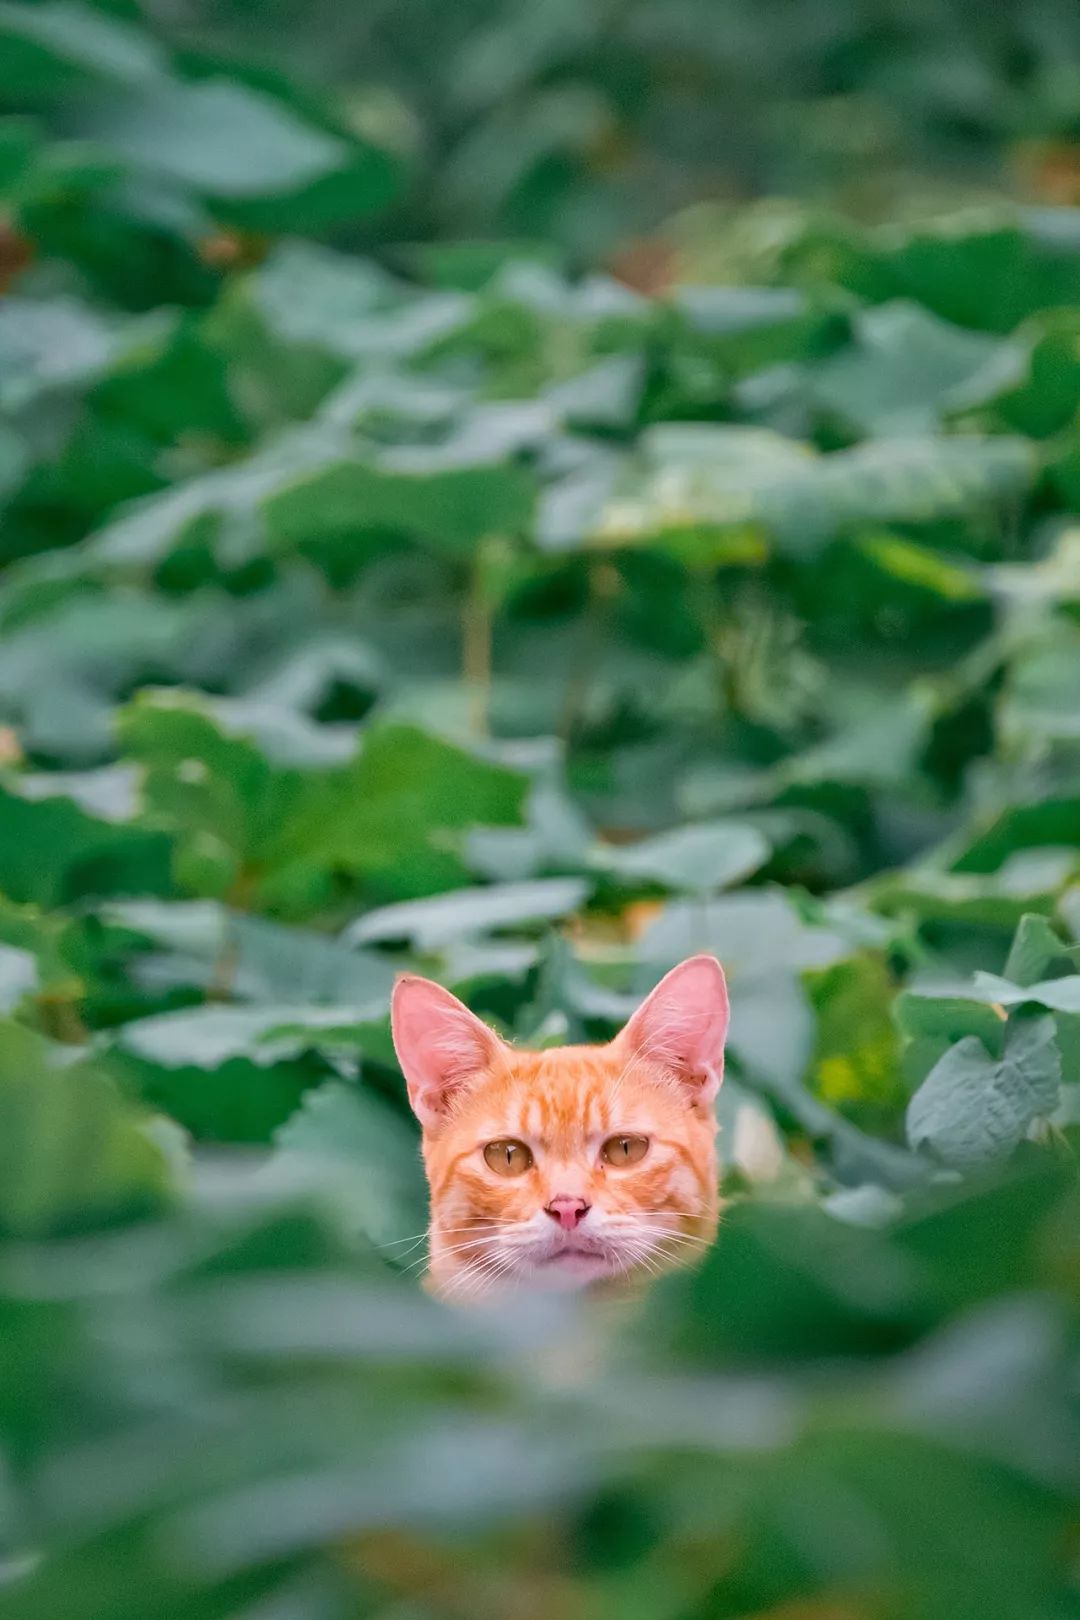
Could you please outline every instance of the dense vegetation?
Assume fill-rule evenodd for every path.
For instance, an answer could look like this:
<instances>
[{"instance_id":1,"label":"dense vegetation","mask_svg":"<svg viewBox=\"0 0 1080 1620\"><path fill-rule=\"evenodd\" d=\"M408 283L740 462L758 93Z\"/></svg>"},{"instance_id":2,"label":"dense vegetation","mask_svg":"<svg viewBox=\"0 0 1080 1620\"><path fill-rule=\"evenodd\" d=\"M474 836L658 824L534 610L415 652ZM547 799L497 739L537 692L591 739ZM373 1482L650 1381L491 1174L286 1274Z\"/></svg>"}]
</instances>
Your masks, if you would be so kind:
<instances>
[{"instance_id":1,"label":"dense vegetation","mask_svg":"<svg viewBox=\"0 0 1080 1620\"><path fill-rule=\"evenodd\" d=\"M498 105L524 141L604 62L602 23L648 71L632 208L594 221L596 242L678 199L662 185L670 7L487 7L471 113L402 56L405 27L453 7L384 12L365 96L300 89L279 64L345 77L360 25L257 14L280 59L227 63L242 10L49 4L0 7L0 1239L0 1620L601 1620L1061 1620L1080 1611L1080 1185L1080 221L1074 213L984 204L927 221L854 225L813 205L752 203L649 262L652 296L581 264L584 222L612 179L544 147L502 151ZM720 1103L728 1216L708 1263L657 1287L633 1325L522 1301L481 1319L444 1311L416 1287L425 1193L386 1018L394 971L418 964L523 1043L606 1038L667 966L702 947L723 958L733 994L730 1070ZM996 124L962 126L989 166L1010 138L1069 134L1068 8L1044 4L971 31ZM925 105L897 102L914 145L944 138L950 99L929 63L957 22L895 20L891 55L873 52L872 7L804 54L807 94L889 95L883 62L905 61ZM446 239L455 194L462 230L547 233L540 246ZM707 67L736 48L683 8ZM461 151L505 159L500 206ZM770 7L743 10L743 39L777 37Z\"/></svg>"}]
</instances>

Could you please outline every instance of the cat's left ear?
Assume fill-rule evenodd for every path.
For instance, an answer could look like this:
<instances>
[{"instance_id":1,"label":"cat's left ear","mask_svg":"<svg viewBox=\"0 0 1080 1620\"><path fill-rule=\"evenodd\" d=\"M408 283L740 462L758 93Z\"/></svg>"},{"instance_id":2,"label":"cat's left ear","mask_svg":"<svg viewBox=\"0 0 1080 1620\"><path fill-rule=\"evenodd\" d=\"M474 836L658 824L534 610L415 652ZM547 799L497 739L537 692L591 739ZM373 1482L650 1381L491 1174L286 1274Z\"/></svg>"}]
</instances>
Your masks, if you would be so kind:
<instances>
[{"instance_id":1,"label":"cat's left ear","mask_svg":"<svg viewBox=\"0 0 1080 1620\"><path fill-rule=\"evenodd\" d=\"M695 1104L711 1104L723 1080L724 1048L729 1019L729 1006L724 972L715 957L703 954L689 958L670 971L654 989L615 1040L628 1059L635 1057L654 1062L675 1074Z\"/></svg>"}]
</instances>

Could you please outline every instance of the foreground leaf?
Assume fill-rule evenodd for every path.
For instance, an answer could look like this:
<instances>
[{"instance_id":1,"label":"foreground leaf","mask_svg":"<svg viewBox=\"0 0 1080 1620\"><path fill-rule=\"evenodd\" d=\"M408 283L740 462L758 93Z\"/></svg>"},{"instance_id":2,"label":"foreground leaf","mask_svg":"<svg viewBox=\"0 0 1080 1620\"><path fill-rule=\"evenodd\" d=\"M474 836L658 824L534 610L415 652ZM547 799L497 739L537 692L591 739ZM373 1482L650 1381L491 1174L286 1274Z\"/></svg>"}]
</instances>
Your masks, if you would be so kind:
<instances>
[{"instance_id":1,"label":"foreground leaf","mask_svg":"<svg viewBox=\"0 0 1080 1620\"><path fill-rule=\"evenodd\" d=\"M169 1201L171 1180L167 1158L152 1140L144 1118L125 1102L105 1075L23 1028L0 1021L0 1236L32 1237L86 1230L158 1211Z\"/></svg>"}]
</instances>

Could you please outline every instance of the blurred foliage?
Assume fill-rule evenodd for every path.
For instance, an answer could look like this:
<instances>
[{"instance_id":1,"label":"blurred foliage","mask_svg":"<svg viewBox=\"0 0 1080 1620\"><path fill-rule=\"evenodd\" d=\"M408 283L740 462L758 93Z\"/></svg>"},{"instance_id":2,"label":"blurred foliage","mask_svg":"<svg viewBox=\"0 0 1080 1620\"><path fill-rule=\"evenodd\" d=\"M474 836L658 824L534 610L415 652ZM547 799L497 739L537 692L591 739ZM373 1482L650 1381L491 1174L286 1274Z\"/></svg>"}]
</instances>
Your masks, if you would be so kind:
<instances>
[{"instance_id":1,"label":"blurred foliage","mask_svg":"<svg viewBox=\"0 0 1080 1620\"><path fill-rule=\"evenodd\" d=\"M1043 151L1026 198L1065 204L1080 98L1074 7L609 4L88 4L5 0L0 25L0 1620L540 1620L1061 1620L1080 1613L1080 722L1080 222L1072 208L993 203L883 221L831 208L860 175L947 174L969 187ZM386 1016L396 970L431 972L523 1043L606 1038L668 966L702 948L725 961L734 1005L729 1075L719 1102L727 1216L714 1254L620 1314L565 1299L455 1316L419 1290L425 1191ZM704 195L715 200L619 255L627 234ZM808 202L730 202L757 186L815 192Z\"/></svg>"}]
</instances>

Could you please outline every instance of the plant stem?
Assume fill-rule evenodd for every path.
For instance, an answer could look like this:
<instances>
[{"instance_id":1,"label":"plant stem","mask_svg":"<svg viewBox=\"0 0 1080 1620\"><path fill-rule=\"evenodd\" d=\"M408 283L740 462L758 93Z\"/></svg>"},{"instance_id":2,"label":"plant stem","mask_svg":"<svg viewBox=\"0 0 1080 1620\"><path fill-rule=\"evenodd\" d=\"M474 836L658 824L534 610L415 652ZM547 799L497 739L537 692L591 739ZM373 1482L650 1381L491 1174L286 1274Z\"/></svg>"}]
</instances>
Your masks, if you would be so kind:
<instances>
[{"instance_id":1,"label":"plant stem","mask_svg":"<svg viewBox=\"0 0 1080 1620\"><path fill-rule=\"evenodd\" d=\"M485 543L481 542L474 557L462 609L462 642L463 676L468 695L469 730L474 736L483 737L489 736L492 668L493 613L485 576Z\"/></svg>"}]
</instances>

